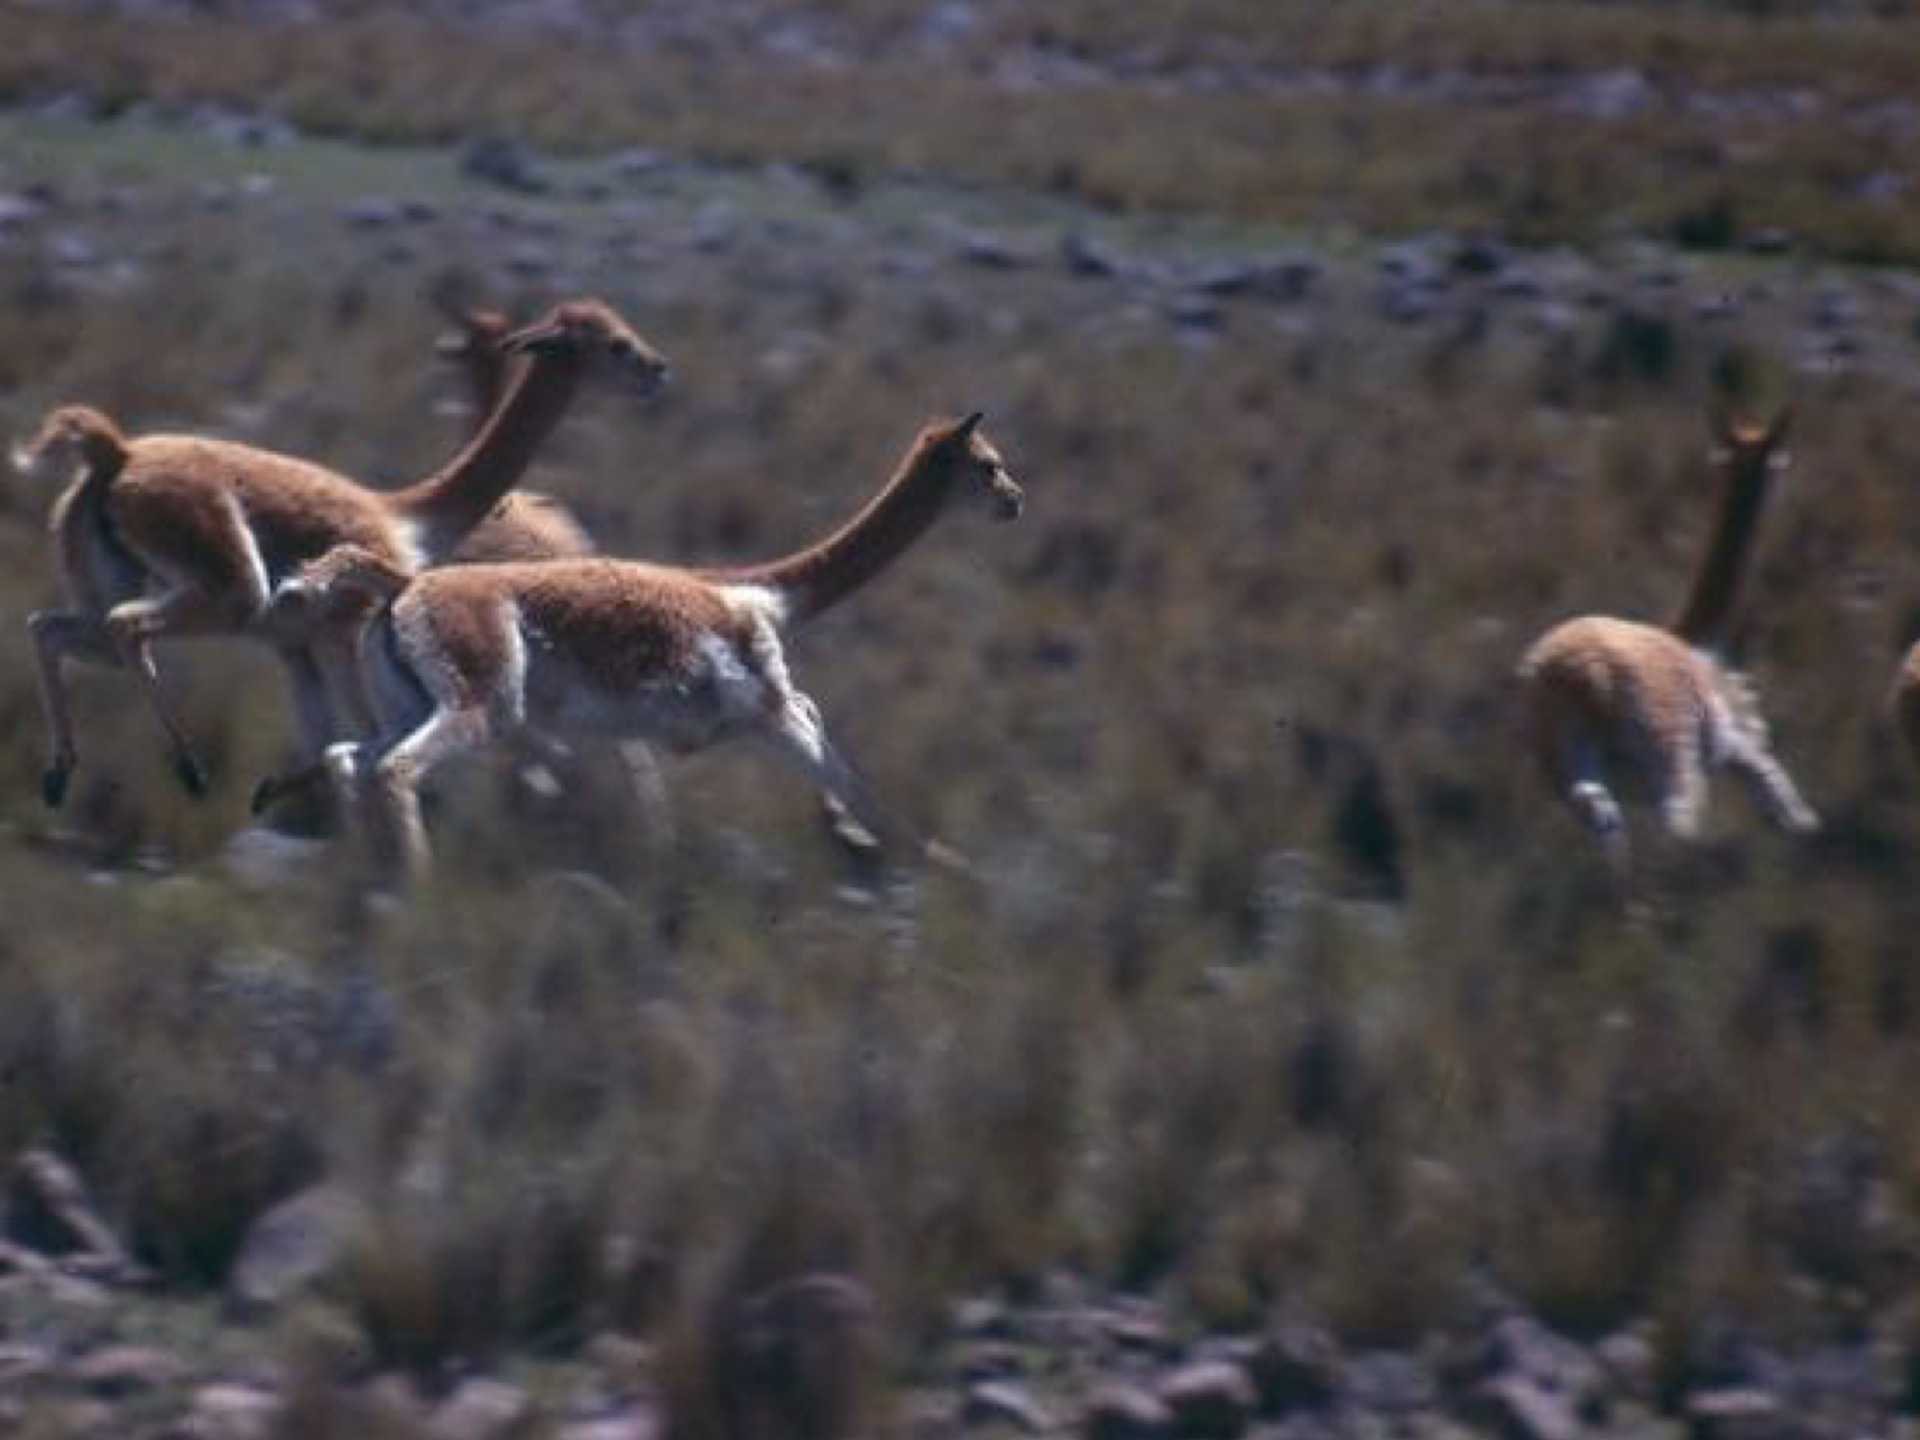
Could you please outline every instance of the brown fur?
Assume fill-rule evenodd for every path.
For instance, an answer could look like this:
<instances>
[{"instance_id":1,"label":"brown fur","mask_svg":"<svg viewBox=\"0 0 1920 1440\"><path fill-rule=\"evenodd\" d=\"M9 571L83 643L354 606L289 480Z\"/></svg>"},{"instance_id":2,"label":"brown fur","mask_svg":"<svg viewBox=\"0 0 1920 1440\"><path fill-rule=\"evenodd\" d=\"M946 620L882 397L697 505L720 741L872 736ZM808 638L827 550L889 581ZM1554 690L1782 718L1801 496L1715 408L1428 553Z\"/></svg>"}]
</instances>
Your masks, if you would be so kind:
<instances>
[{"instance_id":1,"label":"brown fur","mask_svg":"<svg viewBox=\"0 0 1920 1440\"><path fill-rule=\"evenodd\" d=\"M1002 519L1019 513L1021 493L973 417L924 431L878 498L824 542L770 565L705 570L601 559L441 568L412 577L374 552L336 552L306 570L284 596L353 629L365 624L359 613L330 609L339 587L395 596L360 647L386 732L376 751L337 746L336 772L355 803L372 799L380 823L416 874L427 863L416 790L433 768L452 755L516 732L587 728L689 751L735 736L754 736L801 767L825 793L849 806L863 822L901 834L906 828L878 810L828 743L816 707L790 683L777 632L872 578L962 493L985 497Z\"/></svg>"},{"instance_id":2,"label":"brown fur","mask_svg":"<svg viewBox=\"0 0 1920 1440\"><path fill-rule=\"evenodd\" d=\"M538 492L519 489L507 495L457 548L450 563L480 563L583 556L595 553L598 547L563 502ZM514 328L506 316L493 310L454 309L450 316L456 328L437 342L438 353L457 367L469 393L468 405L477 427L496 409L513 371L504 344Z\"/></svg>"},{"instance_id":3,"label":"brown fur","mask_svg":"<svg viewBox=\"0 0 1920 1440\"><path fill-rule=\"evenodd\" d=\"M1774 821L1792 831L1812 830L1818 822L1770 751L1766 726L1747 680L1699 647L1724 632L1786 417L1764 431L1724 430L1726 474L1721 512L1675 630L1604 616L1581 617L1556 626L1531 645L1518 666L1526 739L1548 782L1623 868L1628 855L1623 816L1611 785L1621 779L1656 802L1668 833L1684 839L1697 834L1704 812L1709 772L1726 765L1745 777Z\"/></svg>"},{"instance_id":4,"label":"brown fur","mask_svg":"<svg viewBox=\"0 0 1920 1440\"><path fill-rule=\"evenodd\" d=\"M664 362L616 314L596 301L559 305L546 319L511 335L504 347L531 357L480 431L446 467L393 494L369 489L317 464L231 442L166 434L122 442L123 460L90 513L162 591L156 595L118 598L103 621L105 636L35 631L44 652L42 683L58 692L63 654L133 662L168 732L177 768L191 789L201 788L200 769L159 685L150 647L159 637L248 632L277 645L288 663L309 747L317 751L346 717L365 717L351 658L322 636L310 641L265 618L273 588L297 566L340 544L356 545L401 566L449 558L491 516L496 524L490 552L519 557L578 547L578 528L550 503L495 512L588 373L610 367L652 389L664 373ZM57 804L75 760L71 737L51 724L64 709L64 695L47 696L53 751L43 789Z\"/></svg>"}]
</instances>

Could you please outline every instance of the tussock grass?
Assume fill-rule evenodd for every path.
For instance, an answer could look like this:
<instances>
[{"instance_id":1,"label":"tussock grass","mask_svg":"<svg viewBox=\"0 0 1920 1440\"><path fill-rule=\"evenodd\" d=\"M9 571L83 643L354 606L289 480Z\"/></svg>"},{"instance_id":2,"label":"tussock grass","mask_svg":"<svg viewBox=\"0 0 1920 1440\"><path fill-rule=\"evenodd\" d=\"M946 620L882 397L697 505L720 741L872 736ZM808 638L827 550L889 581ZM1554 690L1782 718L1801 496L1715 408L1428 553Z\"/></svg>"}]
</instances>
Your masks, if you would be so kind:
<instances>
[{"instance_id":1,"label":"tussock grass","mask_svg":"<svg viewBox=\"0 0 1920 1440\"><path fill-rule=\"evenodd\" d=\"M644 415L589 398L540 468L618 553L717 559L783 550L864 498L926 416L983 405L1033 503L1014 529L955 522L795 649L797 673L875 786L977 859L984 882L841 873L795 788L727 751L670 767L682 836L663 854L642 841L611 770L557 807L503 795L483 766L446 777L434 819L444 873L415 905L370 906L350 864L323 859L266 893L226 875L217 850L289 729L267 665L213 646L168 662L220 784L204 807L175 797L123 676L79 684L84 764L63 833L37 811L30 669L17 623L0 630L0 875L0 1152L45 1143L76 1159L145 1258L181 1286L218 1277L253 1214L320 1177L350 1188L371 1216L322 1302L373 1359L435 1376L520 1347L564 1351L603 1326L671 1336L696 1395L714 1309L803 1272L859 1276L906 1347L970 1289L1032 1293L1057 1266L1170 1295L1207 1325L1308 1312L1358 1340L1394 1340L1460 1315L1488 1279L1560 1324L1596 1333L1651 1314L1676 1370L1717 1316L1805 1337L1910 1303L1920 1172L1912 1018L1914 790L1872 714L1920 606L1904 539L1914 472L1912 298L1888 277L1662 250L1516 256L1511 271L1573 269L1548 296L1510 298L1442 245L1408 255L1331 250L1299 302L1230 301L1199 323L1168 320L1219 235L928 187L819 194L780 177L683 175L594 204L488 196L489 226L437 156L420 162L445 209L400 231L360 235L300 182L223 212L196 205L189 176L136 168L119 203L83 168L0 255L1 425L16 434L58 399L101 402L138 429L181 423L267 441L383 477L423 470L458 430L432 407L424 285L454 262L524 309L567 281L620 304L673 356L678 390ZM1629 916L1515 756L1506 676L1530 636L1579 610L1659 617L1680 597L1706 515L1703 408L1712 395L1797 403L1799 472L1768 523L1742 646L1828 836L1801 848L1768 835L1723 787L1708 844L1684 857L1649 843L1645 911ZM1211 159L1151 129L1112 186L1168 203L1222 183ZM13 618L48 596L35 496L12 490L0 518L0 595ZM299 33L240 39L214 20L200 43L250 88ZM388 17L334 33L379 88L413 33ZM1119 279L1071 275L1053 260L1064 212L1120 260ZM1041 177L1039 152L1004 160L945 122L897 141L989 155L977 178ZM58 257L60 231L83 229L132 268L110 288ZM1018 242L1008 268L962 267L953 236L980 222ZM1853 359L1819 362L1825 293L1856 303ZM1387 167L1418 118L1389 104L1354 148ZM365 1425L315 1381L313 1433ZM516 278L508 259L525 237L557 254L550 274ZM1633 151L1620 183L1654 191L1666 160ZM1651 10L1593 7L1577 24L1654 26ZM113 21L97 59L109 80L133 63ZM64 12L35 10L23 54L63 33ZM1237 180L1218 191L1229 231L1256 212ZM1415 176L1422 216L1472 219ZM305 79L345 114L323 47ZM1600 173L1573 167L1542 190L1549 202ZM453 80L407 92L455 114ZM1659 25L1735 26L1702 6ZM1426 290L1387 271L1439 268Z\"/></svg>"}]
</instances>

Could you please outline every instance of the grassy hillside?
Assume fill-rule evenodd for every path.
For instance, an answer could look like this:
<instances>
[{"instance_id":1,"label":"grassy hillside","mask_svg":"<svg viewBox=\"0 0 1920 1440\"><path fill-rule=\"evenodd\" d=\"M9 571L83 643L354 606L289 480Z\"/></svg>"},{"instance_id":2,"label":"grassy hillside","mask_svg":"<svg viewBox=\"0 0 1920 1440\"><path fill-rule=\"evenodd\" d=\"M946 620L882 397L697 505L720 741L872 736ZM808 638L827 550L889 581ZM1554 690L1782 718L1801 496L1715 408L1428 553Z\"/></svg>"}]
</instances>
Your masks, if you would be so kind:
<instances>
[{"instance_id":1,"label":"grassy hillside","mask_svg":"<svg viewBox=\"0 0 1920 1440\"><path fill-rule=\"evenodd\" d=\"M818 54L741 9L740 30L591 4L572 32L346 7L324 25L2 4L0 181L0 430L17 442L51 403L85 398L139 429L199 428L302 452L383 482L420 474L461 434L424 294L449 269L522 314L572 292L605 295L672 357L676 387L657 407L585 396L537 470L616 554L723 560L789 549L863 500L927 417L981 407L1030 503L1014 528L956 519L794 649L797 676L878 790L975 858L981 879L844 868L795 783L746 751L670 765L678 838L650 846L607 760L584 792L542 802L485 765L448 773L434 805L443 874L417 901L379 902L350 859L322 854L261 885L232 854L250 784L292 741L277 674L237 645L179 646L166 662L217 784L198 805L173 791L150 719L125 676L77 675L84 761L66 812L45 815L25 611L55 596L39 486L0 495L0 1058L0 1154L42 1143L72 1158L170 1295L203 1294L263 1208L324 1176L369 1205L349 1263L317 1304L274 1334L325 1378L569 1354L607 1330L659 1339L682 1365L712 1297L818 1268L859 1275L888 1316L887 1374L902 1387L960 1295L1032 1296L1062 1272L1162 1298L1194 1333L1307 1315L1353 1345L1405 1345L1471 1315L1488 1286L1578 1335L1648 1326L1674 1399L1728 1324L1783 1348L1873 1337L1906 1363L1920 1230L1920 1058L1911 1042L1920 790L1877 718L1881 693L1920 616L1910 545L1920 353L1915 201L1890 175L1911 155L1912 18L1860 10L1813 21L1715 6L1184 7L1148 14L1085 0L1035 23L986 3L952 36L876 3L819 19ZM1738 648L1826 833L1788 842L1723 782L1705 844L1683 854L1643 829L1639 902L1629 910L1517 753L1509 673L1530 637L1569 613L1664 617L1681 599L1711 506L1705 413L1795 405L1797 467L1766 524ZM518 189L478 179L460 139L483 128L535 139ZM1630 69L1654 95L1604 117L1565 98ZM1013 51L1073 67L1030 87L996 63ZM186 101L277 113L300 132L242 125Z\"/></svg>"}]
</instances>

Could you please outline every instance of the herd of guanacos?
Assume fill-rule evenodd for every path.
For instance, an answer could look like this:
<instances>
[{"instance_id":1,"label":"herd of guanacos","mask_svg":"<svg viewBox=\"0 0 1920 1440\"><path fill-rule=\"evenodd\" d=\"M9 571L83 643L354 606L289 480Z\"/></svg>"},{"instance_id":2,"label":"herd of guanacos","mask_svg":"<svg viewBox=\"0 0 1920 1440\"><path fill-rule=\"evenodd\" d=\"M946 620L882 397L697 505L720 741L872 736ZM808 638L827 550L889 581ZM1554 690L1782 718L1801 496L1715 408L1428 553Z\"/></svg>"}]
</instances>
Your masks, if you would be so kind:
<instances>
[{"instance_id":1,"label":"herd of guanacos","mask_svg":"<svg viewBox=\"0 0 1920 1440\"><path fill-rule=\"evenodd\" d=\"M625 319L601 300L573 299L517 329L495 312L462 309L441 350L463 364L481 423L463 448L430 475L400 489L375 489L307 460L225 440L169 433L130 437L96 408L57 407L15 459L25 469L70 469L49 524L68 603L28 617L49 744L42 796L59 806L78 760L62 665L69 658L132 670L166 733L176 775L197 794L206 777L158 677L153 642L198 635L243 635L272 647L288 674L304 740L304 762L259 784L254 811L321 784L399 877L417 881L431 868L418 788L445 759L495 743L538 761L564 761L569 736L610 737L640 774L651 745L685 753L730 738L750 739L796 768L821 792L829 820L848 843L902 849L956 869L966 862L883 806L830 743L818 708L790 678L782 637L876 577L957 503L1016 519L1025 500L976 413L923 427L879 492L848 521L809 547L759 565L689 567L606 558L558 501L514 488L587 379L608 378L646 394L666 382L667 362ZM1812 832L1819 821L1772 750L1751 684L1718 658L1771 479L1785 463L1789 413L1757 427L1715 418L1720 508L1685 605L1670 627L1590 615L1556 625L1526 650L1518 669L1526 739L1551 787L1624 874L1630 855L1619 793L1648 797L1667 833L1686 840L1701 829L1709 774L1724 767L1749 782L1764 811L1787 831ZM1920 644L1902 664L1889 701L1895 722L1920 758Z\"/></svg>"}]
</instances>

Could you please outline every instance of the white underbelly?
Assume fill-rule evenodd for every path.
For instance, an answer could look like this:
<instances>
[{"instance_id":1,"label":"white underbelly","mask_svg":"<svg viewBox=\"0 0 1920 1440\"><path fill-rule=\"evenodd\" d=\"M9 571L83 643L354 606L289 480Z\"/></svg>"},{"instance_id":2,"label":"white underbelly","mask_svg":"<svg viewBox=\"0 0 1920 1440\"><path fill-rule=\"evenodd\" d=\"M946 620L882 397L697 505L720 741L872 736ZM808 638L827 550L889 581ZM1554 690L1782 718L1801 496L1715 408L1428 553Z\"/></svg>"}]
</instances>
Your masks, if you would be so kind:
<instances>
[{"instance_id":1,"label":"white underbelly","mask_svg":"<svg viewBox=\"0 0 1920 1440\"><path fill-rule=\"evenodd\" d=\"M743 664L731 648L717 640L701 643L692 664L678 674L639 678L616 685L569 658L535 647L528 661L525 722L538 730L644 740L669 750L694 751L753 727L769 711L771 692L765 681Z\"/></svg>"}]
</instances>

